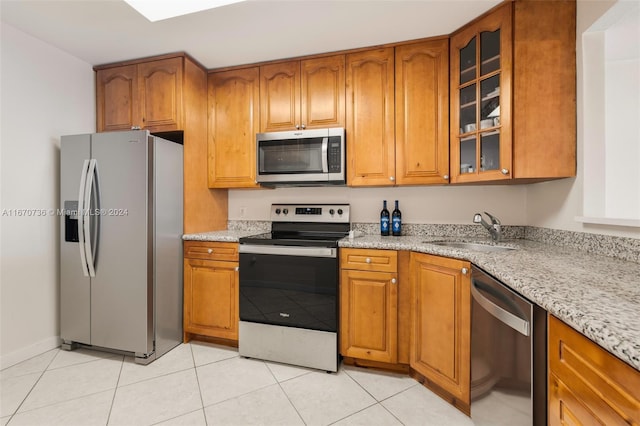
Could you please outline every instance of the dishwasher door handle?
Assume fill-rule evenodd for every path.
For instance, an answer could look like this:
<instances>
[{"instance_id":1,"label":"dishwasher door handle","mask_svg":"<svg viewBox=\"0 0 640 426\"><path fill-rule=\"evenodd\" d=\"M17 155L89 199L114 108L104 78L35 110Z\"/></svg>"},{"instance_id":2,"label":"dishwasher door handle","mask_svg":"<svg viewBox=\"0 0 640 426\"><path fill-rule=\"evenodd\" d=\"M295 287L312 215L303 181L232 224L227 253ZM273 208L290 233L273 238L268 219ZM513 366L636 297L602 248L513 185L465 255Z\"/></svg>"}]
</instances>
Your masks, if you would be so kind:
<instances>
[{"instance_id":1,"label":"dishwasher door handle","mask_svg":"<svg viewBox=\"0 0 640 426\"><path fill-rule=\"evenodd\" d=\"M471 287L471 292L473 297L479 305L496 318L513 329L526 336L530 336L530 325L529 321L523 319L497 305L482 295L481 291L476 284L475 280L472 280Z\"/></svg>"}]
</instances>

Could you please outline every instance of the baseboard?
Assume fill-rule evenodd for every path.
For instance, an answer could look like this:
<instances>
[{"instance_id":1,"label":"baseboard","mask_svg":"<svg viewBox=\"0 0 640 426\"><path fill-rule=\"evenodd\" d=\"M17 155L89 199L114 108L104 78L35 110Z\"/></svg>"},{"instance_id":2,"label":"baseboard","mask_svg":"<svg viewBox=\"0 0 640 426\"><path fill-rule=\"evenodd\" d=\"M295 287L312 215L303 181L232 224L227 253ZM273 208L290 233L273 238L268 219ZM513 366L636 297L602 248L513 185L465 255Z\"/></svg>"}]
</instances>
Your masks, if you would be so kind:
<instances>
[{"instance_id":1,"label":"baseboard","mask_svg":"<svg viewBox=\"0 0 640 426\"><path fill-rule=\"evenodd\" d=\"M55 348L59 347L62 341L59 336L53 336L38 342L10 353L1 355L0 358L0 369L4 369L41 354Z\"/></svg>"}]
</instances>

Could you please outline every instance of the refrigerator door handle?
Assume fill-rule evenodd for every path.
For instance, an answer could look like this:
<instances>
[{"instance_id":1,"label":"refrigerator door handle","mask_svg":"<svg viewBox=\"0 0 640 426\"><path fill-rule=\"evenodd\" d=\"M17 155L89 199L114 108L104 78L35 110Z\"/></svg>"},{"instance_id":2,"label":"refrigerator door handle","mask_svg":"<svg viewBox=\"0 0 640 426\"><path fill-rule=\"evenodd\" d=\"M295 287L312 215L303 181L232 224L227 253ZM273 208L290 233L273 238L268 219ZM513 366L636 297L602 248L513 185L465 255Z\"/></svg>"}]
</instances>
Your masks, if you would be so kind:
<instances>
[{"instance_id":1,"label":"refrigerator door handle","mask_svg":"<svg viewBox=\"0 0 640 426\"><path fill-rule=\"evenodd\" d=\"M99 215L99 210L95 212L91 211L91 202L94 183L94 178L97 172L96 169L97 163L97 159L90 159L84 194L84 206L86 218L84 221L84 248L86 259L86 264L88 268L88 276L95 277L94 251L93 251L91 235L91 220L92 216Z\"/></svg>"},{"instance_id":2,"label":"refrigerator door handle","mask_svg":"<svg viewBox=\"0 0 640 426\"><path fill-rule=\"evenodd\" d=\"M77 214L78 218L78 235L80 254L82 268L84 276L89 276L89 273L87 265L84 240L85 241L84 229L85 217L86 212L84 205L87 172L89 168L90 160L84 160L80 178L80 182L78 198L78 210Z\"/></svg>"}]
</instances>

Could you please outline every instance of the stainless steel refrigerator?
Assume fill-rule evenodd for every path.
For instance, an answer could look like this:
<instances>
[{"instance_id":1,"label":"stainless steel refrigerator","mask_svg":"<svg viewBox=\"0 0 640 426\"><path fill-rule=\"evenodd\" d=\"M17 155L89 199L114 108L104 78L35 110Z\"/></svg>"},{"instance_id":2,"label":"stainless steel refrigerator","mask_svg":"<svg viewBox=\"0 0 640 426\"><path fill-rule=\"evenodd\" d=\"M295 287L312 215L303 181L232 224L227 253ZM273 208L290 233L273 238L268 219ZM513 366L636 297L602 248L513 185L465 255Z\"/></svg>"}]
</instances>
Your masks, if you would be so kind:
<instances>
[{"instance_id":1,"label":"stainless steel refrigerator","mask_svg":"<svg viewBox=\"0 0 640 426\"><path fill-rule=\"evenodd\" d=\"M147 130L62 136L61 141L60 173L61 227L60 250L60 282L61 336L64 350L83 345L131 353L137 362L147 364L182 342L182 251L183 213L183 148L181 144L150 135Z\"/></svg>"}]
</instances>

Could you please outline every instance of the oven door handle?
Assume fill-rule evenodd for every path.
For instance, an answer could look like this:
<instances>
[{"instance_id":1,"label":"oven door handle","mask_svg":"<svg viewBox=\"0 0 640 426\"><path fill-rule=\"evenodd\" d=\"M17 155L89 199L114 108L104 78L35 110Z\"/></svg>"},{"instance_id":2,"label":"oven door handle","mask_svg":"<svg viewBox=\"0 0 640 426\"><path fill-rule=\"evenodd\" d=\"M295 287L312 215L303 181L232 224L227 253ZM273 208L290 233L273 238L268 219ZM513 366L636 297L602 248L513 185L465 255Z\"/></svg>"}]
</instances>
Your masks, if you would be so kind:
<instances>
[{"instance_id":1,"label":"oven door handle","mask_svg":"<svg viewBox=\"0 0 640 426\"><path fill-rule=\"evenodd\" d=\"M511 328L526 336L530 336L530 322L519 317L513 313L506 310L491 301L482 295L481 290L483 286L482 282L472 279L471 290L472 295L478 304L496 318ZM491 294L501 299L506 303L510 302L510 301L497 292Z\"/></svg>"},{"instance_id":2,"label":"oven door handle","mask_svg":"<svg viewBox=\"0 0 640 426\"><path fill-rule=\"evenodd\" d=\"M337 258L337 248L317 247L282 246L272 245L260 245L240 244L239 251L242 254L253 254L276 255L302 256L307 257L316 257Z\"/></svg>"}]
</instances>

